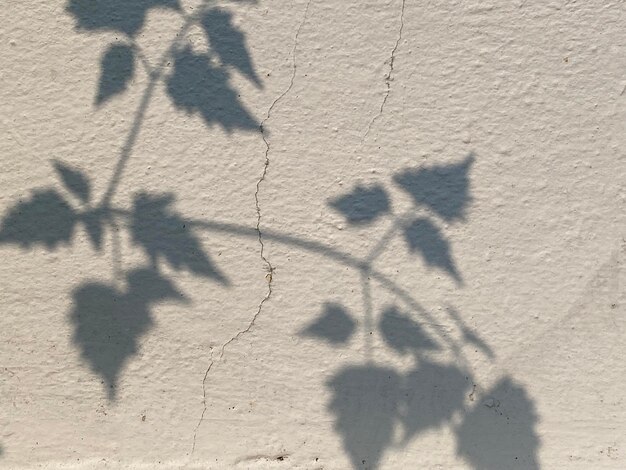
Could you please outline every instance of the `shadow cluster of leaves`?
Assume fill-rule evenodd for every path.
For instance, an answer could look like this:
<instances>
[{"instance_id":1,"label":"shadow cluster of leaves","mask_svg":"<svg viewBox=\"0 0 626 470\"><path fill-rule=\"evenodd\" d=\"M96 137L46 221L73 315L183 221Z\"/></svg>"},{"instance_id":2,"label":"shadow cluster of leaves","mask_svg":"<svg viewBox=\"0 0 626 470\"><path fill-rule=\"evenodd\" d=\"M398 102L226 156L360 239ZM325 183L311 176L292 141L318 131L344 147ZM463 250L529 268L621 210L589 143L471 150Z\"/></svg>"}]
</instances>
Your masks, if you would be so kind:
<instances>
[{"instance_id":1,"label":"shadow cluster of leaves","mask_svg":"<svg viewBox=\"0 0 626 470\"><path fill-rule=\"evenodd\" d=\"M236 70L258 87L262 87L261 80L255 70L248 49L244 33L235 26L230 11L215 7L208 10L195 21L205 32L210 48L204 53L195 52L188 46L180 46L172 51L173 72L166 78L166 90L175 105L189 113L198 113L208 125L219 124L227 131L238 130L257 130L260 125L243 104L230 83L230 70ZM178 0L145 0L123 1L93 0L70 0L67 10L75 19L78 28L91 31L114 31L123 35L121 39L109 45L101 59L99 83L94 103L101 105L127 89L135 74L139 51L135 38L144 26L147 13L152 8L168 9L182 15L182 9Z\"/></svg>"},{"instance_id":2,"label":"shadow cluster of leaves","mask_svg":"<svg viewBox=\"0 0 626 470\"><path fill-rule=\"evenodd\" d=\"M420 433L449 425L456 436L457 453L478 470L515 469L538 469L537 451L540 442L534 428L539 418L525 389L508 376L501 380L478 401L468 406L465 401L473 382L471 374L458 364L440 364L429 355L444 348L414 316L392 304L380 312L376 330L393 353L412 356L415 365L406 373L371 361L341 368L326 384L333 397L327 408L335 415L335 425L354 468L378 469L386 450L393 445L403 446ZM94 204L90 180L84 173L61 162L53 162L65 190L50 188L33 191L30 197L9 209L0 223L0 243L13 243L25 248L41 244L50 250L71 242L77 230L84 229L95 250L102 250L104 236L117 230L117 219L123 218L135 244L145 252L148 264L124 274L124 285L88 281L73 289L73 305L68 316L74 328L72 339L90 368L104 380L109 400L115 400L119 378L126 363L138 352L140 339L154 325L153 307L165 301L189 302L184 295L159 267L163 262L176 270L184 270L228 286L228 279L215 264L186 220L173 209L174 195L137 192L130 211L112 210L107 203ZM140 51L136 41L151 8L167 9L197 23L205 33L210 48L200 53L185 45L171 48L172 72L164 76L161 70L148 70L150 81L163 77L165 89L175 106L189 113L198 113L207 125L218 124L227 132L257 130L259 125L230 84L232 71L239 73L256 86L262 86L247 47L245 36L235 25L230 11L214 7L186 17L178 0L69 0L67 12L73 16L78 28L89 31L113 31L122 35L103 52L95 104L101 105L127 90L135 77ZM441 269L460 284L461 277L438 219L448 223L464 220L470 201L469 171L474 160L471 154L460 163L400 171L392 181L410 197L419 213L394 221L402 231L409 252L420 254L426 265ZM360 186L328 202L350 225L364 227L392 213L391 196L382 184ZM323 314L300 333L304 336L326 342L335 348L349 343L359 323L344 306L336 302L325 304ZM487 343L463 323L456 310L449 311L461 332L462 340L481 349L489 358L494 356Z\"/></svg>"},{"instance_id":3,"label":"shadow cluster of leaves","mask_svg":"<svg viewBox=\"0 0 626 470\"><path fill-rule=\"evenodd\" d=\"M407 372L400 372L392 368L371 363L348 366L336 372L327 383L333 397L328 409L336 416L335 429L342 437L344 446L355 469L378 469L386 450L392 446L404 446L421 433L444 426L450 426L456 436L457 453L477 470L516 469L539 470L536 453L540 443L535 429L538 419L533 405L524 388L506 376L468 407L467 399L480 394L472 392L474 383L471 373L457 364L441 364L425 357L424 353L442 350L441 344L432 337L421 324L393 305L384 309L379 319L378 332L390 349L401 355L413 355L416 365ZM305 336L325 341L334 346L348 343L357 323L344 306L334 303L325 305L323 314L300 333ZM482 345L486 355L492 354L486 343L462 323L459 327L464 339L469 336L472 344Z\"/></svg>"},{"instance_id":4,"label":"shadow cluster of leaves","mask_svg":"<svg viewBox=\"0 0 626 470\"><path fill-rule=\"evenodd\" d=\"M147 266L126 274L126 289L120 290L116 285L88 282L73 290L74 306L70 316L75 329L73 339L83 357L106 384L110 399L114 398L118 377L128 359L137 353L137 340L152 326L151 309L156 303L181 297L171 282L161 273L160 264L166 263L175 270L184 270L228 286L228 279L218 268L188 224L173 208L174 195L140 192L135 195L132 210L127 213L113 211L106 200L96 205L92 200L91 182L84 173L57 160L53 164L66 192L51 188L33 191L29 198L9 209L0 226L0 243L13 243L25 248L40 244L51 250L70 243L79 228L85 230L95 250L102 250L104 234L118 230L116 218L123 217L135 244L145 251L149 262ZM167 92L176 106L190 113L199 113L207 124L219 124L226 130L258 130L258 123L244 106L230 83L230 71L238 71L259 88L263 85L254 68L243 32L235 26L231 12L217 7L209 8L196 15L186 15L179 0L69 0L66 10L75 20L77 28L88 31L114 31L121 36L103 52L95 103L100 106L127 89L134 78L141 53L136 39L144 26L150 9L165 9L185 17L184 21L197 23L206 34L210 49L203 53L194 52L186 45L171 48L172 73L164 76ZM151 81L161 77L161 70L148 70Z\"/></svg>"},{"instance_id":5,"label":"shadow cluster of leaves","mask_svg":"<svg viewBox=\"0 0 626 470\"><path fill-rule=\"evenodd\" d=\"M410 195L417 208L424 209L448 222L463 220L471 199L469 188L469 171L475 158L471 154L461 162L449 165L442 165L405 170L395 175L394 182ZM461 278L453 259L450 244L433 219L417 215L408 220L399 219L394 223L401 224L410 253L419 253L427 265L442 269L460 284ZM329 201L330 206L340 212L349 224L363 226L391 213L391 197L382 185L375 184L368 187L358 185L349 193Z\"/></svg>"},{"instance_id":6,"label":"shadow cluster of leaves","mask_svg":"<svg viewBox=\"0 0 626 470\"><path fill-rule=\"evenodd\" d=\"M213 280L227 287L229 281L216 266L198 238L181 215L173 209L174 196L170 194L153 194L141 192L135 196L132 211L122 214L107 207L91 204L91 180L82 172L56 160L54 166L67 193L78 205L60 191L52 188L34 191L31 197L10 208L0 224L0 243L17 244L23 247L42 245L49 249L71 243L79 224L84 228L95 250L101 250L103 234L117 229L114 225L115 217L123 217L131 232L133 242L143 249L151 262L145 267L126 273L126 290L121 290L114 285L96 282L84 283L73 291L73 308L70 314L70 320L74 326L73 340L94 372L101 376L107 386L109 398L114 399L117 379L126 362L137 353L137 340L152 327L151 308L158 303L169 300L183 300L182 294L174 286L173 282L160 272L159 264L164 262L174 269L187 271Z\"/></svg>"},{"instance_id":7,"label":"shadow cluster of leaves","mask_svg":"<svg viewBox=\"0 0 626 470\"><path fill-rule=\"evenodd\" d=\"M467 406L468 393L474 385L470 372L458 364L439 364L428 355L441 350L443 346L412 316L395 306L388 306L379 314L378 332L388 347L399 355L413 355L415 366L407 373L371 362L342 368L327 383L333 397L328 409L336 416L335 428L342 437L344 446L355 469L377 469L386 449L394 445L403 446L420 433L446 425L452 428L457 440L457 454L478 470L538 468L536 453L540 443L535 431L537 418L533 405L522 387L507 376L486 393L487 401ZM463 221L470 202L469 171L475 157L471 155L459 163L405 170L394 176L393 181L411 197L417 208L429 214L395 218L394 225L402 230L409 252L420 254L426 265L441 268L459 283L461 278L452 257L450 244L435 221L438 217L446 222ZM355 226L365 226L391 213L391 198L383 185L375 184L368 187L358 185L350 192L332 200L328 203L343 215L348 223ZM335 347L348 343L356 328L357 322L341 304L325 304L323 314L303 330L301 335L324 341ZM461 335L461 341L476 347L489 357L494 357L491 348L461 320L460 315L453 309L448 310Z\"/></svg>"},{"instance_id":8,"label":"shadow cluster of leaves","mask_svg":"<svg viewBox=\"0 0 626 470\"><path fill-rule=\"evenodd\" d=\"M493 470L512 469L538 470L539 466L536 454L540 443L536 430L537 416L532 402L521 385L506 377L485 393L485 399L466 409L465 400L470 389L470 378L454 365L444 365L425 361L404 375L391 368L372 365L359 365L342 368L327 384L334 396L328 408L336 415L335 428L341 437L355 469L378 469L385 450L393 445L402 446L421 433L444 426L451 427L456 438L458 455L462 457L476 470ZM400 437L394 439L399 427Z\"/></svg>"},{"instance_id":9,"label":"shadow cluster of leaves","mask_svg":"<svg viewBox=\"0 0 626 470\"><path fill-rule=\"evenodd\" d=\"M164 301L188 301L171 280L160 272L159 266L164 263L177 270L184 270L228 286L228 279L217 267L185 219L175 211L173 195L140 192L135 195L132 210L124 212L92 203L92 184L85 173L56 160L53 164L65 191L50 188L34 191L29 199L20 202L8 210L0 225L0 243L14 243L26 248L40 244L52 250L62 243L70 243L79 225L84 229L96 250L102 249L103 234L115 230L115 218L123 217L134 243L146 252L149 265L126 273L125 287L99 282L86 282L73 290L73 308L68 316L74 327L73 340L91 369L103 379L110 400L115 399L120 374L128 360L138 353L138 341L153 325L152 307ZM518 468L538 468L536 453L539 443L534 428L537 418L531 401L521 386L506 378L487 394L494 397L487 405L477 404L469 410L465 408L465 398L472 381L470 373L455 364L438 364L424 355L442 350L442 346L415 317L393 305L385 308L379 315L378 332L391 351L414 357L415 367L407 373L370 363L343 368L326 383L334 395L329 407L336 417L335 427L355 468L377 469L386 449L393 445L404 445L424 431L446 425L456 416L461 423L453 428L457 438L457 452L477 469ZM343 305L336 303L326 303L322 315L302 331L302 335L324 341L335 347L346 345L354 335L359 323ZM360 188L330 203L355 224L366 224L390 211L390 199L382 186ZM409 246L418 245L427 263L432 255L429 250L440 252L443 236L425 242L424 230L412 235L421 226L434 223L421 216L402 226ZM450 308L450 316L456 323L464 341L477 347L490 357L494 355L485 341L464 324L458 312ZM462 164L454 165L454 172L439 168L433 173L457 181L459 189L467 193L467 170L471 161L471 156ZM427 204L435 213L462 216L465 203L453 197L455 208ZM419 180L429 169L402 172ZM451 262L447 270L454 278L456 271ZM479 435L473 430L485 428Z\"/></svg>"}]
</instances>

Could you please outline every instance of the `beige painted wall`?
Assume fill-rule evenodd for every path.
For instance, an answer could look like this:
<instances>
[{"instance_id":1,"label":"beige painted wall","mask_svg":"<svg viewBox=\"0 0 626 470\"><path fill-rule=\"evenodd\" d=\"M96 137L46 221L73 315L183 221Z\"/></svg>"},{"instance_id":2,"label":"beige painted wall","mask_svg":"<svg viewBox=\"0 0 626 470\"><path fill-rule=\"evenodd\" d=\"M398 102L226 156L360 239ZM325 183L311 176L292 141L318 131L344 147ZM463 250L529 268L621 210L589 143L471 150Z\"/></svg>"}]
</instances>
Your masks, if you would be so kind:
<instances>
[{"instance_id":1,"label":"beige painted wall","mask_svg":"<svg viewBox=\"0 0 626 470\"><path fill-rule=\"evenodd\" d=\"M8 2L0 10L0 129L3 171L0 175L0 468L501 469L626 469L625 261L626 35L623 1L329 1L210 3L182 0Z\"/></svg>"}]
</instances>

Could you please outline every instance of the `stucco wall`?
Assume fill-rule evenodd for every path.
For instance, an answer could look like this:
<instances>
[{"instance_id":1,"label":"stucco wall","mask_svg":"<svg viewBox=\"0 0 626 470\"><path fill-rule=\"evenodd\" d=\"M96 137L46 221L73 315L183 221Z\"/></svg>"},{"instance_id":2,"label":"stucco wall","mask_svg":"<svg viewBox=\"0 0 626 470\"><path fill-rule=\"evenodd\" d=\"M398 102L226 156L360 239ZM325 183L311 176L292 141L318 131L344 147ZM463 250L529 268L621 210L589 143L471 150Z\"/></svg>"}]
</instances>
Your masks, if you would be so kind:
<instances>
[{"instance_id":1,"label":"stucco wall","mask_svg":"<svg viewBox=\"0 0 626 470\"><path fill-rule=\"evenodd\" d=\"M207 2L179 0L8 2L0 10L0 135L2 139L0 186L0 468L501 469L626 469L625 260L626 35L623 1L387 1Z\"/></svg>"}]
</instances>

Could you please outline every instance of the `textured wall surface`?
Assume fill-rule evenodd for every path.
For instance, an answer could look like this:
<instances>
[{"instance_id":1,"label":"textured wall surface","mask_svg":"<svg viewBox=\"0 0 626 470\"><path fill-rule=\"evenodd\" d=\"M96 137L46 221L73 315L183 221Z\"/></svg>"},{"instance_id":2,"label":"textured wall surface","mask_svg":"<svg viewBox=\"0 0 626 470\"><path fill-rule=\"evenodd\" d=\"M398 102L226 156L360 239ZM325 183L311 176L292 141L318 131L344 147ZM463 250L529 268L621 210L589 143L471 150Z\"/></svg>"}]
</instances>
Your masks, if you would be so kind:
<instances>
[{"instance_id":1,"label":"textured wall surface","mask_svg":"<svg viewBox=\"0 0 626 470\"><path fill-rule=\"evenodd\" d=\"M496 1L327 0L232 2L189 0L9 0L0 8L0 125L2 169L0 183L0 468L285 469L626 469L626 240L626 21L623 1L528 0Z\"/></svg>"}]
</instances>

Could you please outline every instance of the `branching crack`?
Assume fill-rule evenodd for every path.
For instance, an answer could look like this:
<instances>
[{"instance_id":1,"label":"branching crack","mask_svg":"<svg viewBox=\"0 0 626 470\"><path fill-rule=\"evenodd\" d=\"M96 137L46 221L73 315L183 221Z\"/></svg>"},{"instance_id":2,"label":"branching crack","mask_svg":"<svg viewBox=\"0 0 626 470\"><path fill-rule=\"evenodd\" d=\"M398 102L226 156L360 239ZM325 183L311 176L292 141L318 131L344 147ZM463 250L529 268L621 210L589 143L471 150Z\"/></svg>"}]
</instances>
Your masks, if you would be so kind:
<instances>
[{"instance_id":1,"label":"branching crack","mask_svg":"<svg viewBox=\"0 0 626 470\"><path fill-rule=\"evenodd\" d=\"M268 289L266 294L259 304L256 312L246 328L240 331L221 346L219 356L213 360L213 350L211 350L211 360L205 372L202 383L203 397L203 410L194 431L191 455L195 452L197 435L207 410L206 395L206 383L211 370L215 363L222 359L229 344L239 339L239 337L249 332L254 326L257 319L261 313L264 303L271 297L274 268L264 253L265 248L263 240L261 228L261 210L259 202L259 192L261 184L265 179L270 162L269 157L270 149L270 145L263 125L271 118L271 113L275 107L290 91L294 84L297 69L296 54L299 34L305 23L310 5L312 0L308 0L303 17L296 31L294 39L294 45L291 53L292 59L292 72L289 85L272 103L268 109L265 117L259 126L259 130L266 147L265 152L265 160L263 170L261 176L257 182L254 196L257 215L256 229L260 246L260 256L267 268L266 278L268 282Z\"/></svg>"},{"instance_id":2,"label":"branching crack","mask_svg":"<svg viewBox=\"0 0 626 470\"><path fill-rule=\"evenodd\" d=\"M397 38L389 59L389 70L384 79L386 86L386 91L379 109L379 111L372 119L369 123L363 137L365 140L376 120L382 116L384 109L390 93L392 77L394 66L395 56L401 40L404 26L405 0L402 0L400 18L400 25Z\"/></svg>"},{"instance_id":3,"label":"branching crack","mask_svg":"<svg viewBox=\"0 0 626 470\"><path fill-rule=\"evenodd\" d=\"M292 72L289 85L272 103L268 109L266 116L259 125L259 130L265 146L265 160L262 173L256 185L255 198L255 203L257 215L257 222L256 229L258 233L258 238L261 248L260 255L267 267L268 271L266 276L269 282L268 293L259 306L259 312L264 301L268 299L271 294L271 286L274 269L264 253L264 245L260 228L261 218L261 210L259 202L259 192L261 183L265 180L270 162L269 158L270 148L270 144L267 138L264 124L270 119L272 111L275 107L290 91L294 84L297 68L296 54L297 50L299 34L305 24L310 4L312 0L309 0L305 8L303 18L298 27L295 34L293 48L291 53L292 59Z\"/></svg>"}]
</instances>

